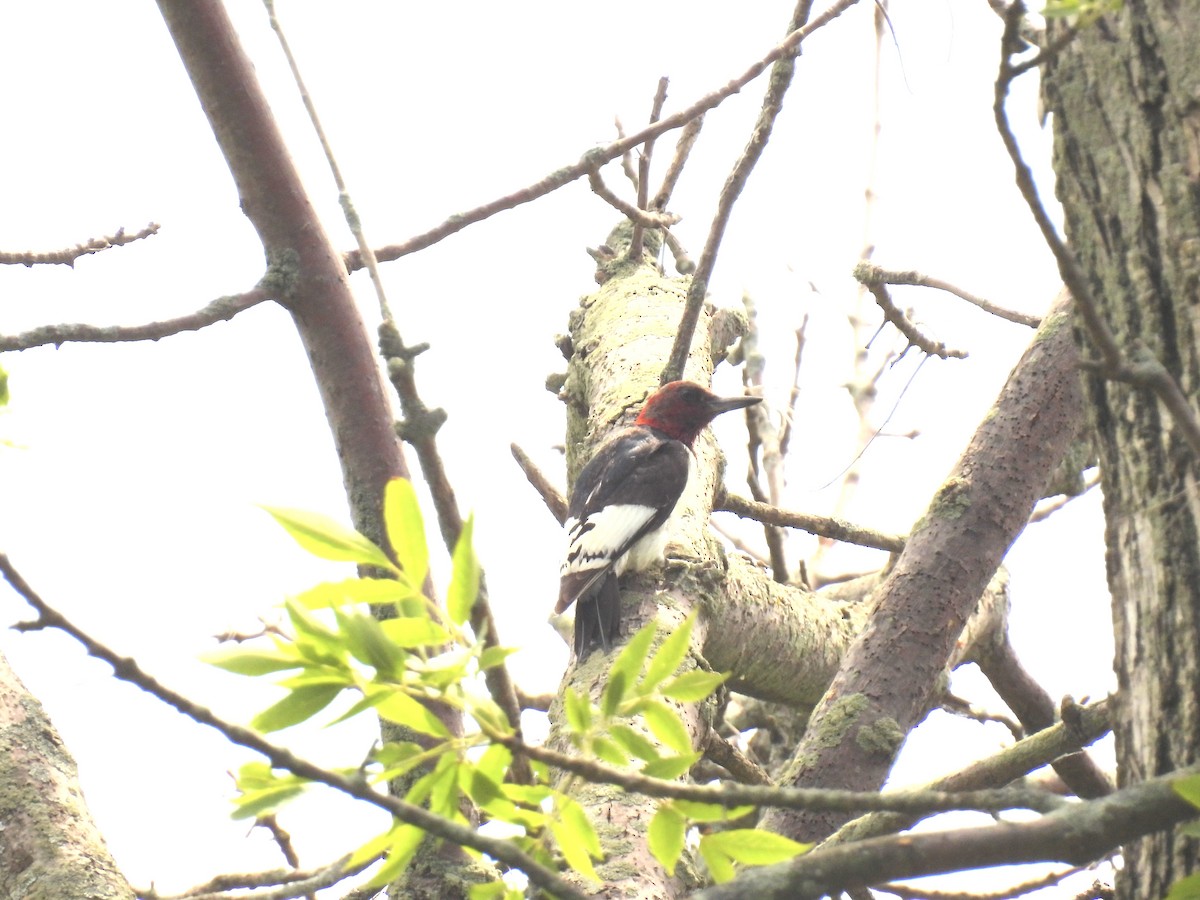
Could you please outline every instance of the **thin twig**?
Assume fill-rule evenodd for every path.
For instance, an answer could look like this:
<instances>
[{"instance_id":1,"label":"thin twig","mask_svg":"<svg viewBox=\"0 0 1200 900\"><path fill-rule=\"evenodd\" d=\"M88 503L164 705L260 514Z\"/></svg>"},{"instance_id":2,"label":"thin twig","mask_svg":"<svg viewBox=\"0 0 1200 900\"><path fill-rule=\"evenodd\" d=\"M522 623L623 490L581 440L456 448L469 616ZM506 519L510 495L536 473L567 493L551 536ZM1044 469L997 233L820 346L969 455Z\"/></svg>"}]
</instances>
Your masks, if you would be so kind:
<instances>
[{"instance_id":1,"label":"thin twig","mask_svg":"<svg viewBox=\"0 0 1200 900\"><path fill-rule=\"evenodd\" d=\"M681 220L678 215L644 210L620 198L605 184L598 169L588 172L589 185L592 191L628 218L634 223L635 230L642 227L658 228L675 224Z\"/></svg>"},{"instance_id":2,"label":"thin twig","mask_svg":"<svg viewBox=\"0 0 1200 900\"><path fill-rule=\"evenodd\" d=\"M907 539L903 536L879 532L838 519L801 513L782 509L724 492L718 498L713 511L727 511L742 517L782 527L797 528L812 534L862 546L895 552L902 550Z\"/></svg>"},{"instance_id":3,"label":"thin twig","mask_svg":"<svg viewBox=\"0 0 1200 900\"><path fill-rule=\"evenodd\" d=\"M806 24L812 0L799 0L791 21L789 37L778 47L790 47L789 51L771 55L772 70L759 115L746 146L733 168L721 192L710 229L690 284L685 306L670 355L661 377L662 384L681 378L691 348L692 340L708 291L718 252L735 203L766 146L793 76L795 67L795 52L803 36L832 20L855 4L858 0L840 0L811 22Z\"/></svg>"},{"instance_id":4,"label":"thin twig","mask_svg":"<svg viewBox=\"0 0 1200 900\"><path fill-rule=\"evenodd\" d=\"M615 142L589 151L578 161L553 172L533 184L463 213L452 215L439 225L402 243L385 246L374 251L378 261L390 261L426 248L467 227L498 213L535 200L583 177L592 169L618 158L652 138L678 128L717 106L729 97L739 92L777 60L794 54L805 39L852 7L859 0L839 0L835 4L802 28L798 28L735 78L680 111ZM344 255L348 271L355 271L364 265L360 253L353 251Z\"/></svg>"},{"instance_id":5,"label":"thin twig","mask_svg":"<svg viewBox=\"0 0 1200 900\"><path fill-rule=\"evenodd\" d=\"M305 85L298 65L291 51L289 43L276 14L274 0L263 0L272 29L276 35L315 133L318 138L336 186L344 217L356 241L360 255L368 271L379 304L382 317L386 320L393 320L378 267L378 262L366 240L360 217L353 203L331 145L321 123L314 103Z\"/></svg>"},{"instance_id":6,"label":"thin twig","mask_svg":"<svg viewBox=\"0 0 1200 900\"><path fill-rule=\"evenodd\" d=\"M134 891L139 900L248 900L291 900L334 885L363 871L381 858L382 854L361 862L352 867L347 867L348 856L319 869L303 871L297 869L275 870L253 873L230 873L217 876L178 895L162 895L152 889ZM239 893L249 889L253 894Z\"/></svg>"},{"instance_id":7,"label":"thin twig","mask_svg":"<svg viewBox=\"0 0 1200 900\"><path fill-rule=\"evenodd\" d=\"M195 312L175 318L132 326L100 326L78 323L70 323L42 326L26 332L10 336L0 335L0 351L32 349L40 346L79 342L88 343L155 341L180 333L199 330L215 323L232 319L238 314L262 302L273 299L275 293L263 287L256 287L244 293L220 297Z\"/></svg>"},{"instance_id":8,"label":"thin twig","mask_svg":"<svg viewBox=\"0 0 1200 900\"><path fill-rule=\"evenodd\" d=\"M658 798L687 800L729 806L749 805L787 809L852 811L867 810L923 815L955 810L997 812L1013 809L1025 809L1047 813L1067 805L1068 801L1050 792L1022 787L956 792L896 790L887 792L785 787L724 781L716 784L700 785L656 778L625 768L619 768L597 760L578 757L541 746L526 745L508 735L488 735L495 741L553 767L581 776L591 782L615 785L629 792Z\"/></svg>"},{"instance_id":9,"label":"thin twig","mask_svg":"<svg viewBox=\"0 0 1200 900\"><path fill-rule=\"evenodd\" d=\"M567 503L563 496L544 474L537 467L526 453L514 443L509 445L512 454L528 480L541 497L560 526L567 520Z\"/></svg>"},{"instance_id":10,"label":"thin twig","mask_svg":"<svg viewBox=\"0 0 1200 900\"><path fill-rule=\"evenodd\" d=\"M76 260L82 257L141 240L158 233L160 225L156 223L150 223L144 228L132 234L127 234L124 228L119 228L114 234L97 238L92 238L74 247L55 251L38 252L34 251L0 252L0 265L22 265L29 267L36 265L66 265L73 268Z\"/></svg>"},{"instance_id":11,"label":"thin twig","mask_svg":"<svg viewBox=\"0 0 1200 900\"><path fill-rule=\"evenodd\" d=\"M655 138L651 136L645 144L639 160L637 190L637 206L640 211L649 211L649 178ZM633 228L628 258L640 264L643 254L643 241L645 221L640 217L633 220ZM667 95L668 79L662 76L659 81L652 104L652 108L648 122L651 126L660 119Z\"/></svg>"},{"instance_id":12,"label":"thin twig","mask_svg":"<svg viewBox=\"0 0 1200 900\"><path fill-rule=\"evenodd\" d=\"M17 630L26 631L53 628L64 632L80 643L88 654L112 666L115 677L135 685L198 723L214 728L233 743L246 747L266 757L272 766L312 781L324 784L340 792L378 807L400 820L453 843L488 854L500 862L525 872L531 882L559 896L582 900L586 896L558 874L546 868L510 842L481 834L469 827L443 818L421 807L377 791L364 779L353 778L322 768L282 747L272 744L253 730L224 721L207 708L168 688L144 671L133 659L119 655L87 634L46 603L13 567L7 555L0 553L0 574L38 613L37 620L19 624Z\"/></svg>"},{"instance_id":13,"label":"thin twig","mask_svg":"<svg viewBox=\"0 0 1200 900\"><path fill-rule=\"evenodd\" d=\"M1101 483L1101 477L1098 469L1085 478L1082 490L1074 494L1066 494L1047 499L1037 505L1030 517L1029 523L1032 524L1043 521L1073 501L1089 492Z\"/></svg>"},{"instance_id":14,"label":"thin twig","mask_svg":"<svg viewBox=\"0 0 1200 900\"><path fill-rule=\"evenodd\" d=\"M633 163L632 149L625 151L621 156L621 167L626 177L635 192L639 189L639 180L637 170ZM614 125L619 139L624 139L626 136L622 123L619 117L614 117Z\"/></svg>"},{"instance_id":15,"label":"thin twig","mask_svg":"<svg viewBox=\"0 0 1200 900\"><path fill-rule=\"evenodd\" d=\"M865 262L860 262L854 269L854 277L869 290L882 312L886 321L891 323L902 333L909 343L929 355L943 358L966 358L968 352L949 348L943 343L935 341L923 334L895 303L891 298L885 284L873 278L874 274L882 270Z\"/></svg>"},{"instance_id":16,"label":"thin twig","mask_svg":"<svg viewBox=\"0 0 1200 900\"><path fill-rule=\"evenodd\" d=\"M877 889L885 893L893 894L906 900L1012 900L1038 890L1056 885L1067 878L1087 869L1087 866L1074 866L1062 871L1051 873L1043 877L1020 883L998 891L982 893L974 892L955 892L935 891L892 883L878 885Z\"/></svg>"},{"instance_id":17,"label":"thin twig","mask_svg":"<svg viewBox=\"0 0 1200 900\"><path fill-rule=\"evenodd\" d=\"M929 287L950 293L990 314L1014 323L1034 328L1038 327L1041 321L1039 317L1007 309L940 279L925 275L915 270L899 271L885 270L875 265L868 268L869 275L868 281L876 283Z\"/></svg>"},{"instance_id":18,"label":"thin twig","mask_svg":"<svg viewBox=\"0 0 1200 900\"><path fill-rule=\"evenodd\" d=\"M803 317L800 327L795 331L796 347L794 358L793 377L786 408L784 412L779 443L781 455L785 457L789 447L796 414L796 407L800 392L800 379L802 359L806 341L806 334L809 317L807 313Z\"/></svg>"},{"instance_id":19,"label":"thin twig","mask_svg":"<svg viewBox=\"0 0 1200 900\"><path fill-rule=\"evenodd\" d=\"M667 206L701 130L705 117L701 115L685 124L676 143L674 154L664 175L663 180L649 208L661 211Z\"/></svg>"}]
</instances>

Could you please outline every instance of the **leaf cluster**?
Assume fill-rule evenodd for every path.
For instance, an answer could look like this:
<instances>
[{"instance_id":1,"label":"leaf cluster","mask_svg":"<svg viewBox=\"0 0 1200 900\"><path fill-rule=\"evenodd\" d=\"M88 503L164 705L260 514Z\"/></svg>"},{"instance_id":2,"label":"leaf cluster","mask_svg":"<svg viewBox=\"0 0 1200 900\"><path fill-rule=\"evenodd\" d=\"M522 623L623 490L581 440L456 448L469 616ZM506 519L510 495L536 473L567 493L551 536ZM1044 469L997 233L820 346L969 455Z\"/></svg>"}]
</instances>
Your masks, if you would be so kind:
<instances>
[{"instance_id":1,"label":"leaf cluster","mask_svg":"<svg viewBox=\"0 0 1200 900\"><path fill-rule=\"evenodd\" d=\"M519 784L508 780L513 753L503 742L513 731L500 707L478 685L480 673L502 663L511 650L487 646L467 625L479 588L479 566L472 545L472 521L467 522L453 554L451 578L444 611L423 592L430 558L416 495L410 482L397 478L385 489L384 516L391 555L362 535L327 518L298 510L272 508L268 511L304 549L324 559L351 562L380 574L319 584L284 602L289 628L208 656L211 664L250 677L278 676L285 696L253 717L253 728L273 732L311 719L347 692L354 701L328 724L335 725L371 709L382 719L410 729L416 739L388 741L377 747L366 762L340 772L386 790L387 783L415 775L404 799L452 822L467 825L466 811L472 809L485 821L502 823L516 845L540 864L555 869L562 863L591 880L600 881L593 864L605 856L596 832L582 806L570 796L573 776L556 784L547 765L533 762L533 783ZM658 630L653 623L635 634L617 658L597 705L571 689L563 696L568 734L582 755L620 766L638 765L643 774L668 780L682 777L700 758L673 703L696 703L708 697L727 677L687 665L693 619L655 644ZM700 851L718 881L732 877L735 863L758 865L792 857L804 846L750 829L714 832L700 837ZM668 800L661 804L649 828L650 851L673 873L693 825L736 819L750 810ZM256 760L238 772L234 817L251 818L271 814L311 786L307 779ZM428 835L415 825L395 819L389 828L352 853L349 866L383 858L370 883L379 887L400 877ZM473 888L476 899L521 896L510 883L499 880ZM463 716L478 727L461 737L451 732L437 710Z\"/></svg>"}]
</instances>

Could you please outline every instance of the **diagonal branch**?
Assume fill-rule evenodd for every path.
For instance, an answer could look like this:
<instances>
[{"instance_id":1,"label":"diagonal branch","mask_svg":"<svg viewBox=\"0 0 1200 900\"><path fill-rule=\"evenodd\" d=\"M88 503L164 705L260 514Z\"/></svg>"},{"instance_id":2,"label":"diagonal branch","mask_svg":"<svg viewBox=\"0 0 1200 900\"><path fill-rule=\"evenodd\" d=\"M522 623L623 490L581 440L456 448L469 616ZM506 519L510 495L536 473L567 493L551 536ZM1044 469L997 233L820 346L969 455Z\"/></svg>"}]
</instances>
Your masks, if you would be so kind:
<instances>
[{"instance_id":1,"label":"diagonal branch","mask_svg":"<svg viewBox=\"0 0 1200 900\"><path fill-rule=\"evenodd\" d=\"M867 627L851 647L795 753L785 780L793 785L837 785L862 789L880 787L905 736L925 714L962 629L1011 543L1025 526L1030 512L1075 435L1085 412L1065 294L1051 310L993 406L909 539L899 559L878 592L878 605ZM763 826L801 841L824 837L842 823L837 816L785 813L769 815Z\"/></svg>"}]
</instances>

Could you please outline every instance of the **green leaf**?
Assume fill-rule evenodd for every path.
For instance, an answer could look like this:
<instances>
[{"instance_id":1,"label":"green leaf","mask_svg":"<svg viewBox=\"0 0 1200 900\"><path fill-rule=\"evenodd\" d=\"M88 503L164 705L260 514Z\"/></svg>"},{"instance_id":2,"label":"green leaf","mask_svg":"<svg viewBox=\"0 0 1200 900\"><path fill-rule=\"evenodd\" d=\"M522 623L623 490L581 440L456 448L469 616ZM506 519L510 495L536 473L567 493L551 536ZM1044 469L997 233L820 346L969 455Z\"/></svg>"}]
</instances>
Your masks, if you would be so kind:
<instances>
[{"instance_id":1,"label":"green leaf","mask_svg":"<svg viewBox=\"0 0 1200 900\"><path fill-rule=\"evenodd\" d=\"M512 762L512 752L501 744L491 744L474 764L476 768L497 783L501 783Z\"/></svg>"},{"instance_id":2,"label":"green leaf","mask_svg":"<svg viewBox=\"0 0 1200 900\"><path fill-rule=\"evenodd\" d=\"M423 520L416 493L410 480L402 478L392 478L385 487L383 516L387 536L407 582L414 590L421 591L428 571L429 555Z\"/></svg>"},{"instance_id":3,"label":"green leaf","mask_svg":"<svg viewBox=\"0 0 1200 900\"><path fill-rule=\"evenodd\" d=\"M395 677L403 668L406 655L400 647L390 640L379 621L369 614L356 611L335 610L335 616L351 654L362 663L372 666L383 677Z\"/></svg>"},{"instance_id":4,"label":"green leaf","mask_svg":"<svg viewBox=\"0 0 1200 900\"><path fill-rule=\"evenodd\" d=\"M641 691L646 694L653 690L664 680L675 673L686 656L689 648L695 617L694 613L685 619L675 631L668 635L650 661L641 685Z\"/></svg>"},{"instance_id":5,"label":"green leaf","mask_svg":"<svg viewBox=\"0 0 1200 900\"><path fill-rule=\"evenodd\" d=\"M633 683L637 675L641 671L657 629L656 623L651 621L633 636L617 657L610 672L610 680L622 672L627 683Z\"/></svg>"},{"instance_id":6,"label":"green leaf","mask_svg":"<svg viewBox=\"0 0 1200 900\"><path fill-rule=\"evenodd\" d=\"M701 757L703 753L695 753L683 755L663 757L646 763L641 772L645 775L665 780L675 780L690 770Z\"/></svg>"},{"instance_id":7,"label":"green leaf","mask_svg":"<svg viewBox=\"0 0 1200 900\"><path fill-rule=\"evenodd\" d=\"M425 833L418 827L402 823L391 831L387 843L387 858L379 870L367 884L371 887L381 887L395 880L406 869L425 837Z\"/></svg>"},{"instance_id":8,"label":"green leaf","mask_svg":"<svg viewBox=\"0 0 1200 900\"><path fill-rule=\"evenodd\" d=\"M600 704L601 712L604 718L609 719L616 715L619 708L626 695L629 682L627 673L616 669L610 676L603 691Z\"/></svg>"},{"instance_id":9,"label":"green leaf","mask_svg":"<svg viewBox=\"0 0 1200 900\"><path fill-rule=\"evenodd\" d=\"M627 725L620 723L614 723L609 728L608 735L632 756L647 761L653 761L659 758L658 750L652 742L641 733Z\"/></svg>"},{"instance_id":10,"label":"green leaf","mask_svg":"<svg viewBox=\"0 0 1200 900\"><path fill-rule=\"evenodd\" d=\"M592 743L592 749L598 758L613 765L621 767L629 764L629 756L615 741L603 736L597 736Z\"/></svg>"},{"instance_id":11,"label":"green leaf","mask_svg":"<svg viewBox=\"0 0 1200 900\"><path fill-rule=\"evenodd\" d=\"M468 900L495 900L498 898L505 897L506 893L509 889L505 882L499 880L495 881L471 885L468 891Z\"/></svg>"},{"instance_id":12,"label":"green leaf","mask_svg":"<svg viewBox=\"0 0 1200 900\"><path fill-rule=\"evenodd\" d=\"M379 715L386 720L409 727L418 732L446 739L451 736L445 725L424 705L398 688L388 688L386 697L375 704Z\"/></svg>"},{"instance_id":13,"label":"green leaf","mask_svg":"<svg viewBox=\"0 0 1200 900\"><path fill-rule=\"evenodd\" d=\"M413 595L413 591L400 581L390 578L350 578L339 581L323 582L290 599L307 610L352 605L363 603L378 605L388 603L394 603Z\"/></svg>"},{"instance_id":14,"label":"green leaf","mask_svg":"<svg viewBox=\"0 0 1200 900\"><path fill-rule=\"evenodd\" d=\"M428 618L414 617L397 617L383 620L380 624L384 633L390 641L403 648L429 647L440 647L449 640L449 634L444 627Z\"/></svg>"},{"instance_id":15,"label":"green leaf","mask_svg":"<svg viewBox=\"0 0 1200 900\"><path fill-rule=\"evenodd\" d=\"M342 664L346 651L342 637L326 627L315 617L289 599L284 605L296 634L294 645L297 652L315 662L336 666Z\"/></svg>"},{"instance_id":16,"label":"green leaf","mask_svg":"<svg viewBox=\"0 0 1200 900\"><path fill-rule=\"evenodd\" d=\"M317 557L329 560L375 566L392 571L397 570L383 551L366 537L321 514L295 509L263 506L265 510L306 550Z\"/></svg>"},{"instance_id":17,"label":"green leaf","mask_svg":"<svg viewBox=\"0 0 1200 900\"><path fill-rule=\"evenodd\" d=\"M344 688L339 684L317 684L293 689L282 699L254 717L251 723L252 727L263 732L270 732L286 728L307 720L327 706Z\"/></svg>"},{"instance_id":18,"label":"green leaf","mask_svg":"<svg viewBox=\"0 0 1200 900\"><path fill-rule=\"evenodd\" d=\"M713 879L716 883L724 883L732 880L735 874L733 863L729 856L724 852L719 844L714 844L707 839L713 835L703 835L700 840L699 849Z\"/></svg>"},{"instance_id":19,"label":"green leaf","mask_svg":"<svg viewBox=\"0 0 1200 900\"><path fill-rule=\"evenodd\" d=\"M284 784L282 783L271 788L246 793L235 800L235 810L232 815L233 820L255 818L275 811L286 802L300 795L305 789L307 785L298 783Z\"/></svg>"},{"instance_id":20,"label":"green leaf","mask_svg":"<svg viewBox=\"0 0 1200 900\"><path fill-rule=\"evenodd\" d=\"M0 407L7 405L9 401L10 397L8 386L8 376L6 371L0 366Z\"/></svg>"},{"instance_id":21,"label":"green leaf","mask_svg":"<svg viewBox=\"0 0 1200 900\"><path fill-rule=\"evenodd\" d=\"M754 829L734 829L707 834L701 840L701 853L707 840L710 848L718 847L721 854L737 862L756 866L773 864L786 861L809 850L812 845L799 843L775 833Z\"/></svg>"},{"instance_id":22,"label":"green leaf","mask_svg":"<svg viewBox=\"0 0 1200 900\"><path fill-rule=\"evenodd\" d=\"M587 734L592 722L592 710L589 702L580 692L569 686L564 694L564 708L568 724L572 731L579 735Z\"/></svg>"},{"instance_id":23,"label":"green leaf","mask_svg":"<svg viewBox=\"0 0 1200 900\"><path fill-rule=\"evenodd\" d=\"M1195 806L1200 807L1200 775L1192 775L1172 782L1172 788L1177 794L1190 803Z\"/></svg>"},{"instance_id":24,"label":"green leaf","mask_svg":"<svg viewBox=\"0 0 1200 900\"><path fill-rule=\"evenodd\" d=\"M706 699L728 678L730 673L722 674L696 669L684 673L664 684L661 688L661 694L669 698L685 703L694 703Z\"/></svg>"},{"instance_id":25,"label":"green leaf","mask_svg":"<svg viewBox=\"0 0 1200 900\"><path fill-rule=\"evenodd\" d=\"M1175 882L1170 889L1164 900L1197 900L1200 896L1200 872L1183 878Z\"/></svg>"},{"instance_id":26,"label":"green leaf","mask_svg":"<svg viewBox=\"0 0 1200 900\"><path fill-rule=\"evenodd\" d=\"M510 647L492 646L484 649L480 655L479 660L479 669L486 670L496 667L502 663L511 655L517 652L517 648Z\"/></svg>"},{"instance_id":27,"label":"green leaf","mask_svg":"<svg viewBox=\"0 0 1200 900\"><path fill-rule=\"evenodd\" d=\"M354 869L367 862L376 858L386 850L389 845L392 832L391 829L372 838L354 851L348 859L346 865L347 869Z\"/></svg>"},{"instance_id":28,"label":"green leaf","mask_svg":"<svg viewBox=\"0 0 1200 900\"><path fill-rule=\"evenodd\" d=\"M302 667L304 663L293 655L289 655L276 651L264 651L238 647L240 648L223 648L203 654L200 659L209 664L233 673L250 676L260 676L269 673Z\"/></svg>"},{"instance_id":29,"label":"green leaf","mask_svg":"<svg viewBox=\"0 0 1200 900\"><path fill-rule=\"evenodd\" d=\"M690 737L683 723L674 709L661 701L649 700L642 705L641 713L650 729L661 742L680 754L691 754L693 750Z\"/></svg>"},{"instance_id":30,"label":"green leaf","mask_svg":"<svg viewBox=\"0 0 1200 900\"><path fill-rule=\"evenodd\" d=\"M756 808L752 805L745 805L729 808L719 804L680 800L674 800L673 804L674 808L691 822L720 822L738 819L750 813Z\"/></svg>"},{"instance_id":31,"label":"green leaf","mask_svg":"<svg viewBox=\"0 0 1200 900\"><path fill-rule=\"evenodd\" d=\"M657 860L664 866L668 875L673 877L675 868L684 848L687 828L686 820L665 803L656 812L650 823L647 836L649 849Z\"/></svg>"},{"instance_id":32,"label":"green leaf","mask_svg":"<svg viewBox=\"0 0 1200 900\"><path fill-rule=\"evenodd\" d=\"M473 525L473 516L469 516L464 524L453 553L451 578L447 589L446 606L451 622L460 626L466 623L479 593L480 577L480 568L472 545Z\"/></svg>"},{"instance_id":33,"label":"green leaf","mask_svg":"<svg viewBox=\"0 0 1200 900\"><path fill-rule=\"evenodd\" d=\"M458 778L459 786L477 806L484 807L503 797L499 784L499 780L491 777L489 773L482 771L468 762L461 762L458 768Z\"/></svg>"},{"instance_id":34,"label":"green leaf","mask_svg":"<svg viewBox=\"0 0 1200 900\"><path fill-rule=\"evenodd\" d=\"M593 881L600 882L591 861L592 856L599 858L601 854L598 838L581 807L572 801L565 801L560 811L560 817L551 820L550 828L567 864L573 869Z\"/></svg>"}]
</instances>

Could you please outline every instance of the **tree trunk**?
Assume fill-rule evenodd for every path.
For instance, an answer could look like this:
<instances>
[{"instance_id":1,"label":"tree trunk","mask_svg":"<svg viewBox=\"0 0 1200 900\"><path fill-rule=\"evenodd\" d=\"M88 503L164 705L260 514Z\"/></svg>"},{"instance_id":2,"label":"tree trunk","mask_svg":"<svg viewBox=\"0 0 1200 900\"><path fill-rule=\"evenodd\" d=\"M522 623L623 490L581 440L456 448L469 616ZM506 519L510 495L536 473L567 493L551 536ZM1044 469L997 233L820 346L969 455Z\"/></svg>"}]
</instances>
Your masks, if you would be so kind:
<instances>
[{"instance_id":1,"label":"tree trunk","mask_svg":"<svg viewBox=\"0 0 1200 900\"><path fill-rule=\"evenodd\" d=\"M1131 362L1146 351L1164 364L1190 400L1195 399L1200 371L1195 319L1200 281L1200 72L1195 53L1200 41L1200 7L1196 3L1158 4L1129 0L1120 11L1086 27L1047 68L1043 91L1055 118L1055 165L1070 243L1089 280L1097 306ZM1200 626L1197 461L1165 409L1145 390L1095 374L1088 379L1088 391L1103 472L1108 575L1113 601L1119 698L1115 733L1122 786L1176 769L1200 759ZM1163 833L1125 847L1125 865L1118 878L1119 898L1161 898L1175 880L1197 869L1200 851L1193 839ZM1096 356L1084 337L1084 357Z\"/></svg>"}]
</instances>

